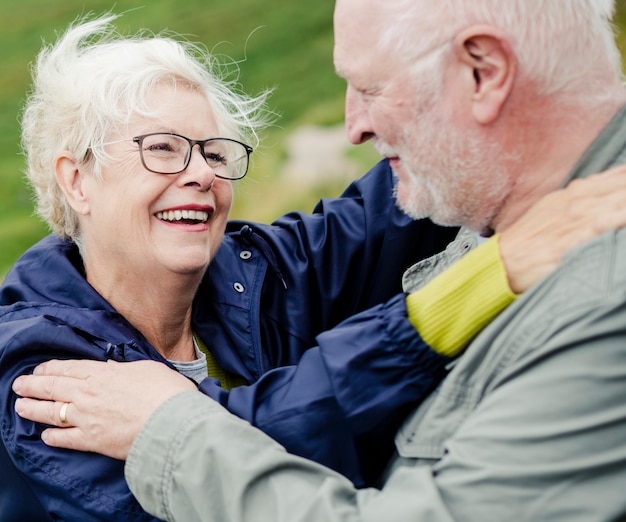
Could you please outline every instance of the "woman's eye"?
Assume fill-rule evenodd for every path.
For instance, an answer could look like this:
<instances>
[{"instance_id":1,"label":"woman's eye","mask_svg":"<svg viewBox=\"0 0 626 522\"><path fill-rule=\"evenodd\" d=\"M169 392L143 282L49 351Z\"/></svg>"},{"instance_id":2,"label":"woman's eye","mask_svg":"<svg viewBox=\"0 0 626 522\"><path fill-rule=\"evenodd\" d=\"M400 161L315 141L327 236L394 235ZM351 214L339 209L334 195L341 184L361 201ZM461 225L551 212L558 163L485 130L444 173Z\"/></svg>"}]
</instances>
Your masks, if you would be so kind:
<instances>
[{"instance_id":1,"label":"woman's eye","mask_svg":"<svg viewBox=\"0 0 626 522\"><path fill-rule=\"evenodd\" d=\"M152 151L156 152L161 151L169 152L173 150L171 146L171 144L165 143L156 143L150 145L145 149L148 151Z\"/></svg>"},{"instance_id":2,"label":"woman's eye","mask_svg":"<svg viewBox=\"0 0 626 522\"><path fill-rule=\"evenodd\" d=\"M216 153L207 153L206 156L207 160L216 163L226 164L226 158L224 155Z\"/></svg>"}]
</instances>

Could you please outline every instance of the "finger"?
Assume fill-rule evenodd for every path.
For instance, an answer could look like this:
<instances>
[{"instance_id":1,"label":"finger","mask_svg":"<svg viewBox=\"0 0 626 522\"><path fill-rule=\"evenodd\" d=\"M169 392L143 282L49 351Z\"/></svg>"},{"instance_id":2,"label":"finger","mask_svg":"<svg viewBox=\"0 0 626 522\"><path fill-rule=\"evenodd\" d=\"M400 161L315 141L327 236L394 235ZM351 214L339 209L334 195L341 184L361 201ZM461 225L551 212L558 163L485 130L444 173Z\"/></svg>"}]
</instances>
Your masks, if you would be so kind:
<instances>
[{"instance_id":1,"label":"finger","mask_svg":"<svg viewBox=\"0 0 626 522\"><path fill-rule=\"evenodd\" d=\"M18 415L23 418L31 421L61 427L67 427L72 425L71 419L75 411L74 406L70 403L65 402L43 401L25 398L16 399L15 410ZM63 418L67 422L62 422Z\"/></svg>"},{"instance_id":2,"label":"finger","mask_svg":"<svg viewBox=\"0 0 626 522\"><path fill-rule=\"evenodd\" d=\"M603 203L607 198L612 199L618 198L623 201L626 194L626 170L617 172L613 175L609 172L591 176L587 178L573 180L565 188L551 192L539 201L535 206L542 211L556 210L556 215L564 210L576 215L583 213L587 207L595 207Z\"/></svg>"},{"instance_id":3,"label":"finger","mask_svg":"<svg viewBox=\"0 0 626 522\"><path fill-rule=\"evenodd\" d=\"M97 452L119 460L125 460L128 455L128 448L131 444L125 445L104 445L96 440L88 435L78 427L71 427L66 429L52 428L48 428L42 432L42 441L49 446L76 450L81 451Z\"/></svg>"},{"instance_id":4,"label":"finger","mask_svg":"<svg viewBox=\"0 0 626 522\"><path fill-rule=\"evenodd\" d=\"M80 451L90 451L94 448L90 447L89 438L84 435L80 428L75 427L63 428L48 428L42 432L42 441L49 446L63 448L72 449Z\"/></svg>"},{"instance_id":5,"label":"finger","mask_svg":"<svg viewBox=\"0 0 626 522\"><path fill-rule=\"evenodd\" d=\"M85 380L71 377L66 377L39 375L22 375L15 379L12 386L13 391L18 395L22 397L27 397L44 400L49 400L63 402L70 402L82 393L85 385Z\"/></svg>"},{"instance_id":6,"label":"finger","mask_svg":"<svg viewBox=\"0 0 626 522\"><path fill-rule=\"evenodd\" d=\"M626 176L626 165L619 165L609 169L606 171L596 174L593 175L596 176L600 176L605 175L610 177L623 175Z\"/></svg>"},{"instance_id":7,"label":"finger","mask_svg":"<svg viewBox=\"0 0 626 522\"><path fill-rule=\"evenodd\" d=\"M626 165L618 165L604 171L592 174L585 178L581 178L572 181L581 181L588 180L586 183L592 184L597 183L599 188L606 183L612 183L618 185L626 181Z\"/></svg>"},{"instance_id":8,"label":"finger","mask_svg":"<svg viewBox=\"0 0 626 522\"><path fill-rule=\"evenodd\" d=\"M575 233L576 229L583 227L588 230L581 230L585 233L594 235L626 226L626 206L623 201L626 201L626 190L613 190L607 194L594 200L589 198L578 201L578 213L571 216L568 224L572 225L570 232Z\"/></svg>"},{"instance_id":9,"label":"finger","mask_svg":"<svg viewBox=\"0 0 626 522\"><path fill-rule=\"evenodd\" d=\"M86 379L103 366L105 362L89 360L74 360L76 359L61 360L53 359L40 364L35 368L33 373L36 375L43 375L56 376L73 377L79 379Z\"/></svg>"}]
</instances>

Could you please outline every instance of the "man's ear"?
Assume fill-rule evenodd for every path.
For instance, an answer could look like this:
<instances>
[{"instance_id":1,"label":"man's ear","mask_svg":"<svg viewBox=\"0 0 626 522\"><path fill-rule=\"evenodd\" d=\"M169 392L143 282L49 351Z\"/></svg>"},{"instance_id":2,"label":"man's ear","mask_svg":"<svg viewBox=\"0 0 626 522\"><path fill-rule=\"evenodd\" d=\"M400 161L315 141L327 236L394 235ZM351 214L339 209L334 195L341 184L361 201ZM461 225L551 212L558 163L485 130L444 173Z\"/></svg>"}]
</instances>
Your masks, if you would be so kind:
<instances>
[{"instance_id":1,"label":"man's ear","mask_svg":"<svg viewBox=\"0 0 626 522\"><path fill-rule=\"evenodd\" d=\"M57 156L55 160L55 177L58 185L65 196L69 204L77 214L87 215L90 211L88 186L85 169L80 165L69 151L61 151Z\"/></svg>"},{"instance_id":2,"label":"man's ear","mask_svg":"<svg viewBox=\"0 0 626 522\"><path fill-rule=\"evenodd\" d=\"M502 32L494 27L483 25L476 25L467 28L457 34L453 41L453 49L460 63L471 70L471 76L467 75L474 91L471 95L472 113L477 122L484 124L492 123L500 114L503 106L510 95L512 90L517 71L517 60L508 37Z\"/></svg>"}]
</instances>

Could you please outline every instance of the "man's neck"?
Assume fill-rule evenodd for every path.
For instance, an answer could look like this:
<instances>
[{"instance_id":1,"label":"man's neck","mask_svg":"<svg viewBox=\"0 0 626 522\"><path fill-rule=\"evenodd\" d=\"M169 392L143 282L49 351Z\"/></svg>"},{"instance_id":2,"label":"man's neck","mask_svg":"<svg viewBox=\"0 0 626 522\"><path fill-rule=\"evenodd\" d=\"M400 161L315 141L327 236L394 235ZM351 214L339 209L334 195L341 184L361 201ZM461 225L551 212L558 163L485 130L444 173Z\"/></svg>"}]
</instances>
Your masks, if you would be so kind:
<instances>
[{"instance_id":1,"label":"man's neck","mask_svg":"<svg viewBox=\"0 0 626 522\"><path fill-rule=\"evenodd\" d=\"M514 223L535 203L545 195L561 187L571 171L584 153L601 133L610 121L622 108L626 102L626 90L621 96L590 111L581 108L556 111L534 111L538 114L544 114L526 132L526 140L513 187L492 224L492 228L497 232L503 232L509 226Z\"/></svg>"}]
</instances>

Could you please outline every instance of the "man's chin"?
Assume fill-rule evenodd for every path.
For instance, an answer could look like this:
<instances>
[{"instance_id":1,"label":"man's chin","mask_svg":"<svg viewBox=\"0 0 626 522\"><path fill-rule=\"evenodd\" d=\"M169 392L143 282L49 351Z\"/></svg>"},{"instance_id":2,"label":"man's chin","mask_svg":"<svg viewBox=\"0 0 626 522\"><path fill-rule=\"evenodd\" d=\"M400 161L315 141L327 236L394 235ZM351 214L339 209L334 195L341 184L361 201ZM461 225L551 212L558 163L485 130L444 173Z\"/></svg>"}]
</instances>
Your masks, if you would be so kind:
<instances>
[{"instance_id":1,"label":"man's chin","mask_svg":"<svg viewBox=\"0 0 626 522\"><path fill-rule=\"evenodd\" d=\"M419 183L415 174L408 170L399 161L399 167L397 171L394 167L394 173L398 179L398 181L395 192L396 205L403 213L415 220L424 219L429 219L435 223L445 226L457 226L455 213L452 215L443 208L441 203L436 203L439 199L430 189L427 183Z\"/></svg>"},{"instance_id":2,"label":"man's chin","mask_svg":"<svg viewBox=\"0 0 626 522\"><path fill-rule=\"evenodd\" d=\"M400 184L396 194L396 205L403 213L415 220L422 219L430 217L431 213L427 205L416 201L408 195L402 191L401 185Z\"/></svg>"},{"instance_id":3,"label":"man's chin","mask_svg":"<svg viewBox=\"0 0 626 522\"><path fill-rule=\"evenodd\" d=\"M414 220L429 219L434 223L441 226L450 227L462 226L464 220L455 213L451 213L441 212L442 208L435 208L426 201L418 201L414 198L404 197L401 192L397 192L396 197L396 205L402 212Z\"/></svg>"}]
</instances>

